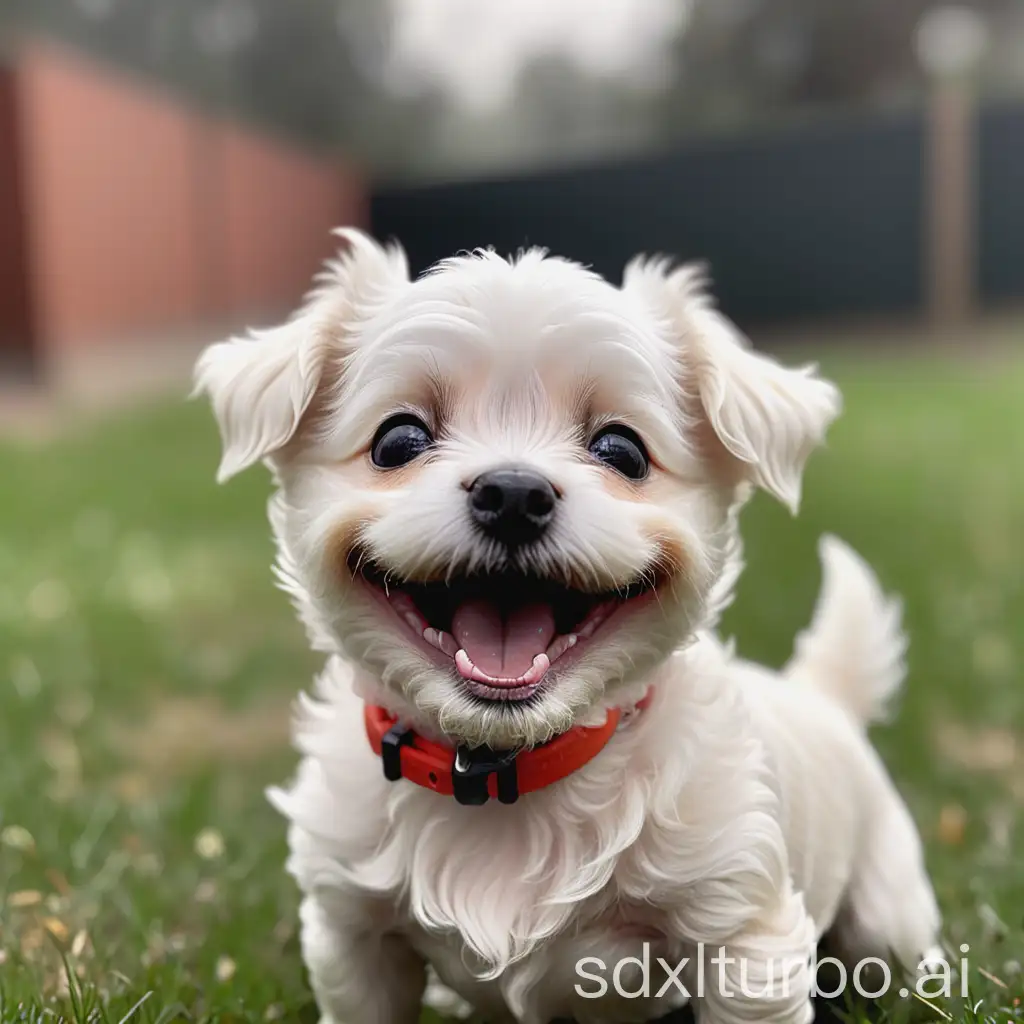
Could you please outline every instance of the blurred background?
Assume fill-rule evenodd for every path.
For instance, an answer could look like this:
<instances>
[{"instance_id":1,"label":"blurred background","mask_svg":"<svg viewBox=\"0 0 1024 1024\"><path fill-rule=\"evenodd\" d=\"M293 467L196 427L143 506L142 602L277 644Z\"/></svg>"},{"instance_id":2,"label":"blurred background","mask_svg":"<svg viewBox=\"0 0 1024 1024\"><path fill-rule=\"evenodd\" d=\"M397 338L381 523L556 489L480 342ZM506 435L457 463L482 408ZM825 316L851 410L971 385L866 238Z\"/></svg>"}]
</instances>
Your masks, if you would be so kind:
<instances>
[{"instance_id":1,"label":"blurred background","mask_svg":"<svg viewBox=\"0 0 1024 1024\"><path fill-rule=\"evenodd\" d=\"M120 1020L143 998L142 1020L235 1020L314 1019L295 941L295 892L282 872L283 828L261 794L294 766L288 743L289 704L318 666L285 601L272 587L263 472L214 488L218 444L207 408L182 402L199 347L243 326L273 323L294 308L332 244L331 227L353 223L404 243L417 270L462 248L546 246L616 279L639 250L707 261L721 305L762 347L820 362L843 388L848 409L811 465L799 520L759 499L743 519L750 564L726 624L744 654L779 665L808 616L819 581L813 546L821 531L836 532L860 549L907 605L911 678L899 723L876 738L922 827L952 943L967 942L980 969L971 993L1020 1019L1024 784L1024 475L1024 2L985 0L951 6L924 0L0 0L0 1024L9 1005L67 997L79 981Z\"/></svg>"},{"instance_id":2,"label":"blurred background","mask_svg":"<svg viewBox=\"0 0 1024 1024\"><path fill-rule=\"evenodd\" d=\"M353 222L402 240L418 268L461 247L547 245L615 277L630 254L645 249L708 260L724 306L747 327L854 316L953 322L1024 298L1024 7L1016 0L980 0L964 6L936 6L929 0L853 0L836 4L794 0L290 0L3 0L0 11L0 357L8 372L58 375L83 348L127 343L117 360L144 355L149 363L212 329L281 314L294 304L328 245L329 226Z\"/></svg>"}]
</instances>

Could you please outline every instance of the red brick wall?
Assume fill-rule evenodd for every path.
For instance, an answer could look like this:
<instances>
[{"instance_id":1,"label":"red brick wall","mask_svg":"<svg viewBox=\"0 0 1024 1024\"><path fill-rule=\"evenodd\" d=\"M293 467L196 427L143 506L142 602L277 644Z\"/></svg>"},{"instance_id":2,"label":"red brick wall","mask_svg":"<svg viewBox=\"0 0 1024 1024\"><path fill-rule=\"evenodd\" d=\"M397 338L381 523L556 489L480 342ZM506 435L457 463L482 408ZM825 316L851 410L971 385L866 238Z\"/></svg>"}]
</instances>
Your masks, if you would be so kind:
<instances>
[{"instance_id":1,"label":"red brick wall","mask_svg":"<svg viewBox=\"0 0 1024 1024\"><path fill-rule=\"evenodd\" d=\"M325 211L335 211L330 227L345 223L362 223L366 216L362 186L355 178L334 172L325 175L322 164L305 155L232 128L221 133L223 160L225 295L229 308L273 311L291 303L311 286L311 272L336 245L324 232Z\"/></svg>"},{"instance_id":2,"label":"red brick wall","mask_svg":"<svg viewBox=\"0 0 1024 1024\"><path fill-rule=\"evenodd\" d=\"M357 177L339 162L312 157L288 146L232 126L212 122L133 79L104 70L54 49L26 49L16 69L20 107L22 180L25 188L26 251L39 339L47 347L111 341L186 324L242 319L287 309L301 296L320 260L331 251L330 228L339 224L365 221L364 191Z\"/></svg>"}]
</instances>

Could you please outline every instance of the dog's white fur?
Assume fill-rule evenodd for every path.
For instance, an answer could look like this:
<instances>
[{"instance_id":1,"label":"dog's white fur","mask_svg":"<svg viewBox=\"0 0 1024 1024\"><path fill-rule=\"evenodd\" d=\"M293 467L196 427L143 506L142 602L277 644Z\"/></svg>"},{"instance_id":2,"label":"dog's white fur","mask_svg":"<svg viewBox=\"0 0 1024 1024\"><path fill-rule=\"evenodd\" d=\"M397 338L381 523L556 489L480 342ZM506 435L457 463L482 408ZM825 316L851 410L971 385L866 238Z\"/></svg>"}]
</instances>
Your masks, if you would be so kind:
<instances>
[{"instance_id":1,"label":"dog's white fur","mask_svg":"<svg viewBox=\"0 0 1024 1024\"><path fill-rule=\"evenodd\" d=\"M937 938L938 915L914 825L864 732L903 680L899 606L884 597L867 565L836 539L822 542L825 581L815 619L779 675L740 660L713 632L740 569L735 513L753 485L797 509L803 465L839 409L838 392L811 369L791 370L753 352L706 298L698 272L635 260L618 289L576 265L532 251L511 262L486 251L453 259L410 282L403 253L346 230L346 247L301 311L281 328L211 347L197 366L197 387L210 395L224 438L222 480L263 458L280 486L270 506L282 576L316 647L330 655L313 699L303 699L295 736L303 757L295 783L271 797L291 822L289 867L302 888L302 946L323 1019L338 1024L389 1024L417 1019L427 968L491 1020L645 1021L669 1009L669 1000L650 998L582 998L576 962L597 955L609 965L651 943L651 955L674 964L704 942L746 962L726 968L730 999L709 978L696 1005L701 1022L810 1020L808 959L827 930L848 957L879 956L912 969ZM556 526L540 544L512 557L519 568L605 589L658 571L658 598L613 623L527 705L485 707L468 698L456 674L422 652L346 568L355 548L402 580L498 567L509 556L475 533L465 511L465 480L509 460L527 464L551 478L561 495ZM602 753L577 773L510 806L466 807L409 783L388 784L362 730L362 699L384 703L429 736L497 747L533 745L575 724L602 721L608 706L630 707L653 685L654 703L622 726ZM385 474L369 465L367 449L378 424L399 410L414 410L433 427L438 447L411 466ZM602 423L627 422L645 439L655 466L645 483L630 486L586 456L585 441ZM770 962L777 979L771 995L743 996L762 989ZM431 993L453 1005L435 977Z\"/></svg>"}]
</instances>

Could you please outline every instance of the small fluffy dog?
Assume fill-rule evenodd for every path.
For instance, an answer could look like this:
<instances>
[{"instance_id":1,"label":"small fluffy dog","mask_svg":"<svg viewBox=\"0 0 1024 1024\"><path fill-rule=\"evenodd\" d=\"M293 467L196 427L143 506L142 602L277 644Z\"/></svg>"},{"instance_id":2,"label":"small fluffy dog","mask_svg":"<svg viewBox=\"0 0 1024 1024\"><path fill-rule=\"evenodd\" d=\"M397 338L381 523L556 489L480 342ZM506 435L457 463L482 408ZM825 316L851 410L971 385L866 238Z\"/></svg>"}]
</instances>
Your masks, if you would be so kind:
<instances>
[{"instance_id":1,"label":"small fluffy dog","mask_svg":"<svg viewBox=\"0 0 1024 1024\"><path fill-rule=\"evenodd\" d=\"M810 367L792 371L753 351L706 297L699 271L637 258L617 288L577 264L531 250L510 261L487 250L450 259L411 281L403 253L346 229L343 249L303 308L284 326L210 347L197 365L197 389L210 397L224 440L221 480L265 459L279 488L270 505L280 572L316 647L330 656L313 698L302 700L295 733L303 758L295 783L271 797L290 822L290 869L302 889L302 948L324 1021L339 1024L414 1023L425 993L453 1010L464 1000L491 1021L640 1021L657 1017L692 995L699 1022L809 1022L815 945L826 932L849 961L871 956L912 970L937 939L939 916L913 822L865 734L903 678L899 607L884 597L868 567L836 539L823 541L824 585L814 620L781 674L741 661L713 632L741 567L735 513L755 485L797 510L804 462L840 409L838 392Z\"/></svg>"}]
</instances>

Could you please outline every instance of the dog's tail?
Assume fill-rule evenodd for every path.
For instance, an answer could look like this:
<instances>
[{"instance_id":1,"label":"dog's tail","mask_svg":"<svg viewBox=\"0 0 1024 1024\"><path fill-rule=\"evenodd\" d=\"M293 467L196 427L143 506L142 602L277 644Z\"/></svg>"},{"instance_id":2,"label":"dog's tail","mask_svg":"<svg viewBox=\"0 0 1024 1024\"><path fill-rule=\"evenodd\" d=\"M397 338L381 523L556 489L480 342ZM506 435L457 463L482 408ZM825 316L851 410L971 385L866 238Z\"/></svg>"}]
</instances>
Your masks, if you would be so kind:
<instances>
[{"instance_id":1,"label":"dog's tail","mask_svg":"<svg viewBox=\"0 0 1024 1024\"><path fill-rule=\"evenodd\" d=\"M798 636L793 657L783 671L785 677L827 693L862 725L887 718L891 702L905 677L906 639L901 626L902 608L900 600L885 595L874 572L858 554L834 536L824 535L818 545L824 576L813 619L808 629Z\"/></svg>"}]
</instances>

